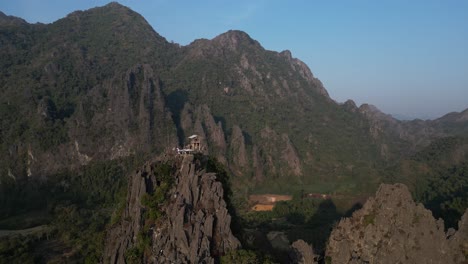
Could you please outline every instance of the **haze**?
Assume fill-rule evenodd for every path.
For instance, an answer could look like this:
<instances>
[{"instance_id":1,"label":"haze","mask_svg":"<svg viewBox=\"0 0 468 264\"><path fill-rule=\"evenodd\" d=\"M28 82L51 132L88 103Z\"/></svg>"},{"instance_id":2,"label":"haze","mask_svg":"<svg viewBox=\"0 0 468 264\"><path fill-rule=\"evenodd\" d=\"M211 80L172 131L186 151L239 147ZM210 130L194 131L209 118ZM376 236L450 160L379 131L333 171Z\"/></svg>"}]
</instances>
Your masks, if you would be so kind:
<instances>
[{"instance_id":1,"label":"haze","mask_svg":"<svg viewBox=\"0 0 468 264\"><path fill-rule=\"evenodd\" d=\"M423 118L434 118L453 111L460 111L468 107L468 1L364 1L212 1L129 1L119 1L144 16L157 32L171 41L185 45L198 38L211 38L230 29L242 30L261 43L265 48L278 51L290 49L294 56L304 61L324 84L333 99L339 102L352 98L357 104L372 103L386 113ZM74 11L105 5L111 1L97 0L63 1L43 0L16 0L0 2L0 11L23 18L30 22L50 23Z\"/></svg>"}]
</instances>

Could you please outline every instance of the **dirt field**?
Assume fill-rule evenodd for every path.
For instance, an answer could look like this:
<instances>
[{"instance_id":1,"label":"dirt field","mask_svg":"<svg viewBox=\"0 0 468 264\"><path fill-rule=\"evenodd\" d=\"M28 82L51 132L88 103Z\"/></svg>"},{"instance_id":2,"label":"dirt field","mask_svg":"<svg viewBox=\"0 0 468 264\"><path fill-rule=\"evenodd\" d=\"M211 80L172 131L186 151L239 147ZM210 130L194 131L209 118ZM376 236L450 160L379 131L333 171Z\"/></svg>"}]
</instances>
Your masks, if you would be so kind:
<instances>
[{"instance_id":1,"label":"dirt field","mask_svg":"<svg viewBox=\"0 0 468 264\"><path fill-rule=\"evenodd\" d=\"M269 204L273 204L279 201L287 201L292 199L292 196L290 195L282 195L268 194L265 194L261 195L250 195L249 197L249 201L253 203Z\"/></svg>"},{"instance_id":2,"label":"dirt field","mask_svg":"<svg viewBox=\"0 0 468 264\"><path fill-rule=\"evenodd\" d=\"M279 201L287 201L292 199L292 195L282 195L268 194L265 194L261 195L250 195L249 198L249 202L254 205L251 209L254 211L271 211L273 208L275 203Z\"/></svg>"},{"instance_id":3,"label":"dirt field","mask_svg":"<svg viewBox=\"0 0 468 264\"><path fill-rule=\"evenodd\" d=\"M264 205L266 204L257 204L251 208L253 209L251 210L256 211L272 211L274 206L274 204Z\"/></svg>"}]
</instances>

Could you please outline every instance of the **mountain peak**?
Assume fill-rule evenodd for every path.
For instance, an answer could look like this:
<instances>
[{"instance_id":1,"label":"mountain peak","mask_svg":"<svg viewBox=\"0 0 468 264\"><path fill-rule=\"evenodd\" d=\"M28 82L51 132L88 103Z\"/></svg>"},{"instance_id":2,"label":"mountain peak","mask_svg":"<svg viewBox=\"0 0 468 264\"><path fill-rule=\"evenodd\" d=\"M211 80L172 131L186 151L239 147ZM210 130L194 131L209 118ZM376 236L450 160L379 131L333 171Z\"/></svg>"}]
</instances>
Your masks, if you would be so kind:
<instances>
[{"instance_id":1,"label":"mountain peak","mask_svg":"<svg viewBox=\"0 0 468 264\"><path fill-rule=\"evenodd\" d=\"M253 41L253 40L246 32L239 30L228 30L228 31L221 34L214 38L215 39L229 38L232 39L247 39Z\"/></svg>"},{"instance_id":2,"label":"mountain peak","mask_svg":"<svg viewBox=\"0 0 468 264\"><path fill-rule=\"evenodd\" d=\"M117 2L111 2L101 7L97 7L96 9L112 10L119 11L129 11L133 13L137 13L130 8Z\"/></svg>"},{"instance_id":3,"label":"mountain peak","mask_svg":"<svg viewBox=\"0 0 468 264\"><path fill-rule=\"evenodd\" d=\"M115 7L119 8L123 7L127 8L125 6L115 1L109 3L103 6L108 7Z\"/></svg>"},{"instance_id":4,"label":"mountain peak","mask_svg":"<svg viewBox=\"0 0 468 264\"><path fill-rule=\"evenodd\" d=\"M458 122L464 122L468 120L468 108L460 112L452 112L445 115L435 120L439 121Z\"/></svg>"},{"instance_id":5,"label":"mountain peak","mask_svg":"<svg viewBox=\"0 0 468 264\"><path fill-rule=\"evenodd\" d=\"M20 18L12 16L9 16L4 13L0 11L0 25L7 25L7 24L11 25L16 24L14 25L22 24L26 24L26 21Z\"/></svg>"},{"instance_id":6,"label":"mountain peak","mask_svg":"<svg viewBox=\"0 0 468 264\"><path fill-rule=\"evenodd\" d=\"M104 6L97 7L82 11L76 11L70 14L65 18L59 20L54 23L59 24L59 28L73 27L75 32L80 29L84 32L99 31L100 36L106 35L113 37L119 34L121 40L139 39L139 42L147 42L148 44L153 41L157 41L159 43L164 43L166 42L165 38L161 37L151 26L144 17L139 14L128 7L116 2L112 2ZM94 25L91 27L88 25Z\"/></svg>"},{"instance_id":7,"label":"mountain peak","mask_svg":"<svg viewBox=\"0 0 468 264\"><path fill-rule=\"evenodd\" d=\"M235 49L241 45L249 45L259 47L261 48L261 46L257 41L253 39L246 33L242 31L238 30L230 30L217 36L213 39L213 42L228 47L232 49Z\"/></svg>"}]
</instances>

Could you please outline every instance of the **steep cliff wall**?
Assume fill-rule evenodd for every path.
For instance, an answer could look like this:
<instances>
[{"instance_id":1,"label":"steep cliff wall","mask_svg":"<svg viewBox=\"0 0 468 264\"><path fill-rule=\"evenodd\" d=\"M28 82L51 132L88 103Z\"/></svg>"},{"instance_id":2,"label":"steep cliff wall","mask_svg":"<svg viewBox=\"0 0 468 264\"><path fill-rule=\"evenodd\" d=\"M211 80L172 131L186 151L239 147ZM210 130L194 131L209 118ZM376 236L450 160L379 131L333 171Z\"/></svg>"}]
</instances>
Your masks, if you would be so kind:
<instances>
[{"instance_id":1,"label":"steep cliff wall","mask_svg":"<svg viewBox=\"0 0 468 264\"><path fill-rule=\"evenodd\" d=\"M139 260L145 263L214 263L217 258L232 249L237 249L241 245L230 229L231 219L224 200L224 192L222 184L218 181L215 173L206 173L203 168L203 157L195 160L193 156L177 157L165 157L148 163L132 177L129 186L126 206L121 219L109 232L105 252L105 262L116 263L124 263ZM162 188L166 188L170 183L172 187L164 195L164 201L155 208L149 208L155 204L141 202L157 193ZM158 217L151 217L157 209ZM161 163L166 168L169 170L161 170ZM138 247L138 254L132 255ZM166 172L170 173L165 176L161 176Z\"/></svg>"}]
</instances>

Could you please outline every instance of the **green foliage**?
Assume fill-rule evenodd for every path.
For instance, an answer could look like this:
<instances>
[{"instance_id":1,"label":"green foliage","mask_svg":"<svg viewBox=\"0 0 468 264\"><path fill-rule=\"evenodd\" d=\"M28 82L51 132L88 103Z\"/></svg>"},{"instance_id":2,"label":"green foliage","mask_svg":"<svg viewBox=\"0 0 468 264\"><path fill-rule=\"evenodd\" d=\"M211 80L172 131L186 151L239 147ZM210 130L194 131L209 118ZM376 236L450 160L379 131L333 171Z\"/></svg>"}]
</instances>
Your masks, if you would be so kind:
<instances>
[{"instance_id":1,"label":"green foliage","mask_svg":"<svg viewBox=\"0 0 468 264\"><path fill-rule=\"evenodd\" d=\"M125 253L125 259L127 263L132 264L138 264L142 263L143 252L136 246L129 248Z\"/></svg>"},{"instance_id":2,"label":"green foliage","mask_svg":"<svg viewBox=\"0 0 468 264\"><path fill-rule=\"evenodd\" d=\"M439 169L434 177L429 179L427 187L421 198L421 200L427 208L431 210L436 218L440 217L444 219L446 227L458 227L458 222L468 206L468 161L459 165L452 166L444 170L443 169Z\"/></svg>"},{"instance_id":3,"label":"green foliage","mask_svg":"<svg viewBox=\"0 0 468 264\"><path fill-rule=\"evenodd\" d=\"M153 175L156 179L157 184L152 192L146 193L141 197L141 203L145 208L145 213L143 217L144 225L142 229L138 234L136 244L125 253L125 257L128 263L141 263L144 253L150 252L151 236L151 232L149 231L164 214L162 207L167 201L169 190L171 189L174 182L174 175L173 177L174 169L171 162L166 163L158 163L153 166Z\"/></svg>"},{"instance_id":4,"label":"green foliage","mask_svg":"<svg viewBox=\"0 0 468 264\"><path fill-rule=\"evenodd\" d=\"M129 263L135 263L135 264L143 262L143 258L145 253L150 252L151 248L150 250L151 239L149 230L147 226L146 226L138 233L137 237L137 241L136 244L129 248L125 253L125 258L128 264Z\"/></svg>"},{"instance_id":5,"label":"green foliage","mask_svg":"<svg viewBox=\"0 0 468 264\"><path fill-rule=\"evenodd\" d=\"M241 249L239 250L234 250L230 251L225 255L221 257L220 262L222 264L266 264L273 263L268 259L264 259L261 257L255 252L250 250L245 250Z\"/></svg>"},{"instance_id":6,"label":"green foliage","mask_svg":"<svg viewBox=\"0 0 468 264\"><path fill-rule=\"evenodd\" d=\"M414 214L413 217L412 223L415 224L419 224L420 222L421 216L418 214Z\"/></svg>"},{"instance_id":7,"label":"green foliage","mask_svg":"<svg viewBox=\"0 0 468 264\"><path fill-rule=\"evenodd\" d=\"M34 254L33 249L33 245L37 242L38 238L33 237L29 236L15 236L11 237L4 237L0 239L0 264L19 263L37 263L37 258Z\"/></svg>"},{"instance_id":8,"label":"green foliage","mask_svg":"<svg viewBox=\"0 0 468 264\"><path fill-rule=\"evenodd\" d=\"M232 197L232 192L230 178L228 173L226 169L223 164L220 163L217 159L213 157L209 157L206 163L205 167L207 172L212 172L216 173L217 179L222 184L224 192L224 196L225 200L229 201Z\"/></svg>"},{"instance_id":9,"label":"green foliage","mask_svg":"<svg viewBox=\"0 0 468 264\"><path fill-rule=\"evenodd\" d=\"M235 251L231 251L226 254L226 255L221 257L221 264L258 264L260 263L255 253L251 251L245 250L237 250Z\"/></svg>"},{"instance_id":10,"label":"green foliage","mask_svg":"<svg viewBox=\"0 0 468 264\"><path fill-rule=\"evenodd\" d=\"M387 178L394 182L402 182L409 186L416 201L424 203L425 207L431 210L436 218L443 218L446 228L452 227L457 228L459 219L468 207L468 161L464 153L468 153L468 138L464 137L449 137L436 140L427 147L414 155L410 160L402 160L399 165L389 170Z\"/></svg>"},{"instance_id":11,"label":"green foliage","mask_svg":"<svg viewBox=\"0 0 468 264\"><path fill-rule=\"evenodd\" d=\"M12 182L10 186L15 191L7 193L12 197L2 200L3 209L10 214L1 216L0 223L0 228L25 228L39 224L47 224L55 231L50 234L50 239L56 240L65 247L70 247L74 253L71 259L87 263L95 263L100 261L102 257L106 227L110 224L112 212L116 210L125 199L127 183L127 179L125 175L139 163L138 159L128 158L129 159L103 162L93 162L79 170L73 171L64 171L48 177L46 181L38 181L32 180L28 182L16 183ZM35 252L35 248L39 246L41 240L28 240L24 239L31 242L28 244L30 252ZM10 224L15 217L32 219L22 225L20 221L15 227ZM29 204L26 209L19 207L22 203ZM38 255L33 258L41 258L42 252ZM20 257L19 253L15 253L14 257ZM27 195L23 197L22 188Z\"/></svg>"},{"instance_id":12,"label":"green foliage","mask_svg":"<svg viewBox=\"0 0 468 264\"><path fill-rule=\"evenodd\" d=\"M367 226L371 224L374 224L375 222L375 214L371 213L372 214L365 215L363 219L365 227L366 226Z\"/></svg>"},{"instance_id":13,"label":"green foliage","mask_svg":"<svg viewBox=\"0 0 468 264\"><path fill-rule=\"evenodd\" d=\"M272 211L255 212L251 210L240 215L244 228L253 229L258 229L265 234L271 231L284 231L290 242L301 239L313 245L315 252L324 252L326 242L335 223L340 220L343 215L337 211L335 203L331 200L314 199L297 197L289 201L285 201L277 202ZM276 260L281 260L285 258L285 252L274 252ZM252 249L261 250L265 245L251 244Z\"/></svg>"},{"instance_id":14,"label":"green foliage","mask_svg":"<svg viewBox=\"0 0 468 264\"><path fill-rule=\"evenodd\" d=\"M164 203L166 200L167 193L171 186L168 182L163 182L157 189L151 194L144 194L141 199L141 203L147 208L146 216L145 218L150 220L155 221L162 216L163 212L159 209Z\"/></svg>"},{"instance_id":15,"label":"green foliage","mask_svg":"<svg viewBox=\"0 0 468 264\"><path fill-rule=\"evenodd\" d=\"M222 183L223 191L223 198L226 203L227 209L232 218L231 224L231 228L234 234L238 235L242 232L237 211L233 201L234 198L230 176L223 164L222 164L215 158L209 156L207 160L203 160L204 158L200 156L197 156L196 159L201 160L206 171L207 172L211 172L216 173L217 180Z\"/></svg>"},{"instance_id":16,"label":"green foliage","mask_svg":"<svg viewBox=\"0 0 468 264\"><path fill-rule=\"evenodd\" d=\"M57 146L63 143L65 143L69 141L68 135L68 131L65 124L62 120L50 121L52 120L48 120L42 123L32 126L30 132L32 140L30 141L34 141L39 145L40 149L44 151Z\"/></svg>"},{"instance_id":17,"label":"green foliage","mask_svg":"<svg viewBox=\"0 0 468 264\"><path fill-rule=\"evenodd\" d=\"M159 184L152 193L145 193L141 199L141 203L145 206L147 210L145 214L145 219L150 220L152 224L164 214L161 210L161 206L166 202L169 190L171 189L174 181L174 178L172 174L173 170L172 165L168 163L158 163L154 168L154 175L159 183Z\"/></svg>"},{"instance_id":18,"label":"green foliage","mask_svg":"<svg viewBox=\"0 0 468 264\"><path fill-rule=\"evenodd\" d=\"M198 40L189 46L181 48L169 43L152 30L142 17L115 3L105 7L76 13L49 25L2 25L0 57L0 182L0 225L12 227L12 217L36 211L47 211L46 215L38 221L17 222L18 227L52 222L58 239L73 248L77 255L89 262L99 262L102 251L103 231L107 225L118 221L124 208L122 202L125 192L127 166L114 161L93 163L77 171L65 170L47 178L46 182L20 179L27 174L28 148L52 152L81 133L91 151L96 151L101 138L114 138L113 130L99 126L105 119L110 92L104 86L127 90L131 112L139 114L141 98L152 115L150 100L137 85L144 79L142 65L149 64L160 80L165 103L172 111L180 139L185 136L181 128L180 113L186 103L196 106L207 105L222 125L228 141L233 125L240 125L244 134L247 153L252 153L254 146L258 148L259 162L270 166L265 172L264 181L258 182L251 177L254 173L246 168L241 177L230 180L226 168L211 158L204 165L209 172L215 172L224 189L224 194L236 233L237 216L231 184L266 192L293 193L303 187L313 192L372 193L381 179L382 165L393 162L406 149L402 140L385 134L374 137L370 122L360 114L350 111L319 94L320 84L316 79L305 80L303 71L291 70L291 61L274 52L264 50L254 41L245 36L238 38L235 49L227 50L216 41ZM450 154L464 141L448 138L437 141L408 161L399 176L391 175L390 179L404 182L411 186L415 197L453 226L467 204L467 161L452 163L457 158ZM320 245L332 224L340 215L332 203L301 199L292 201L278 203L273 212L246 213L241 219L248 225L267 229L280 226L292 237L313 232L320 240L315 246ZM162 183L141 200L147 210L145 217L150 226L162 217L161 207L171 186L170 167L160 165L156 173ZM293 175L283 157L285 146L282 137L286 133L299 158L304 174L301 178ZM136 117L123 129L139 135L143 128ZM138 262L145 250L138 246L128 252L128 259ZM248 58L249 67L236 67L243 58ZM263 135L266 127L274 131L273 139ZM143 245L147 243L147 236L142 232L139 239ZM388 157L381 154L384 143L388 148ZM248 252L240 252L241 257L249 257ZM225 86L231 90L228 94L223 93ZM154 139L164 133L154 132ZM159 125L151 124L156 131ZM17 176L16 181L9 172Z\"/></svg>"}]
</instances>

